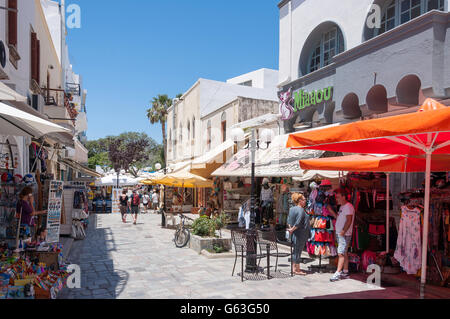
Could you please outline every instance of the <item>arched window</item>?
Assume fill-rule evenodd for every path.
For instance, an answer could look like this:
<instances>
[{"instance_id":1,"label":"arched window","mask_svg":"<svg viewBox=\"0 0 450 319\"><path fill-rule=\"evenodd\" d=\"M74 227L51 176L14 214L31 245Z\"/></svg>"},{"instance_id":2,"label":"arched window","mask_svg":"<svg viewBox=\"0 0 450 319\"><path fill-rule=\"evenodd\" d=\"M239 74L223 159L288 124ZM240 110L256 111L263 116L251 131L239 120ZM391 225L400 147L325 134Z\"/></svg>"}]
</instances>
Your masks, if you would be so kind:
<instances>
[{"instance_id":1,"label":"arched window","mask_svg":"<svg viewBox=\"0 0 450 319\"><path fill-rule=\"evenodd\" d=\"M191 136L190 132L192 131L190 131L191 127L189 119L187 122L187 134L188 132L187 136L188 140L189 140Z\"/></svg>"},{"instance_id":2,"label":"arched window","mask_svg":"<svg viewBox=\"0 0 450 319\"><path fill-rule=\"evenodd\" d=\"M321 33L311 51L310 52L309 58L307 66L307 73L310 73L328 65L332 62L332 58L336 55L344 51L344 42L342 32L336 27L334 27L322 33Z\"/></svg>"},{"instance_id":3,"label":"arched window","mask_svg":"<svg viewBox=\"0 0 450 319\"><path fill-rule=\"evenodd\" d=\"M222 142L224 142L226 141L227 127L226 119L227 121L226 112L223 112L222 116L221 117L221 121L222 137Z\"/></svg>"},{"instance_id":4,"label":"arched window","mask_svg":"<svg viewBox=\"0 0 450 319\"><path fill-rule=\"evenodd\" d=\"M169 134L169 138L168 145L170 151L172 148L172 129L170 129Z\"/></svg>"},{"instance_id":5,"label":"arched window","mask_svg":"<svg viewBox=\"0 0 450 319\"><path fill-rule=\"evenodd\" d=\"M434 9L443 11L445 8L445 0L392 0L386 2L386 5L382 9L382 13L383 15L381 23L381 28L375 30L375 36L382 34L423 14Z\"/></svg>"},{"instance_id":6,"label":"arched window","mask_svg":"<svg viewBox=\"0 0 450 319\"><path fill-rule=\"evenodd\" d=\"M183 128L181 123L180 122L179 135L179 140L181 144L183 139L183 134L182 130Z\"/></svg>"},{"instance_id":7,"label":"arched window","mask_svg":"<svg viewBox=\"0 0 450 319\"><path fill-rule=\"evenodd\" d=\"M332 63L333 57L338 54L342 53L345 49L344 36L339 26L335 23L331 21L325 21L318 25L310 34L304 44L301 52L299 64L299 78L307 74L315 71Z\"/></svg>"},{"instance_id":8,"label":"arched window","mask_svg":"<svg viewBox=\"0 0 450 319\"><path fill-rule=\"evenodd\" d=\"M195 117L193 117L192 122L192 138L195 139Z\"/></svg>"}]
</instances>

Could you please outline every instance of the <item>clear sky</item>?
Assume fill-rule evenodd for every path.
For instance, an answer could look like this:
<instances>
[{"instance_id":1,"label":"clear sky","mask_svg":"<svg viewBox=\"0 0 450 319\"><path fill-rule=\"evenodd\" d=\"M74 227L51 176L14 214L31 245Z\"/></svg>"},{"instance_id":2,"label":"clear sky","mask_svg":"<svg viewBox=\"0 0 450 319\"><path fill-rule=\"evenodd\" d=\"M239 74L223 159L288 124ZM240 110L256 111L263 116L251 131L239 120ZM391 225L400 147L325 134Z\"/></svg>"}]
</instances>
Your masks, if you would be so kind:
<instances>
[{"instance_id":1,"label":"clear sky","mask_svg":"<svg viewBox=\"0 0 450 319\"><path fill-rule=\"evenodd\" d=\"M70 58L75 72L82 75L84 87L88 90L87 101L89 130L87 135L90 140L129 131L145 132L159 142L162 141L161 125L152 126L147 119L146 112L153 97L159 94L167 94L172 97L188 90L199 77L221 81L261 68L278 69L279 15L278 0L137 0L129 1L87 0L66 0L66 4L77 3L81 9L81 29L68 29L68 41Z\"/></svg>"}]
</instances>

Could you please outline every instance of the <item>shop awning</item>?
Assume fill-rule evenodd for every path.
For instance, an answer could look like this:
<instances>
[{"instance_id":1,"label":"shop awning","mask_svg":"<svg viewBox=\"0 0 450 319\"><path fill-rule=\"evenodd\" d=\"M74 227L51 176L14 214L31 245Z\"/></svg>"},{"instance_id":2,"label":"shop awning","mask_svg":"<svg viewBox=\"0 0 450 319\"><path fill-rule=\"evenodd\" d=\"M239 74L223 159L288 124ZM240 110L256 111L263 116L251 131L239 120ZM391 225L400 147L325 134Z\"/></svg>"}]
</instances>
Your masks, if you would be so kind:
<instances>
[{"instance_id":1,"label":"shop awning","mask_svg":"<svg viewBox=\"0 0 450 319\"><path fill-rule=\"evenodd\" d=\"M68 159L60 159L59 161L75 170L79 171L87 175L94 177L101 177L102 175L93 170L90 169L72 160Z\"/></svg>"},{"instance_id":2,"label":"shop awning","mask_svg":"<svg viewBox=\"0 0 450 319\"><path fill-rule=\"evenodd\" d=\"M3 103L0 103L0 134L6 135L25 136L39 138L50 133L63 132L70 132L69 130L61 126L17 109Z\"/></svg>"},{"instance_id":3,"label":"shop awning","mask_svg":"<svg viewBox=\"0 0 450 319\"><path fill-rule=\"evenodd\" d=\"M176 172L184 169L192 163L192 161L183 161L185 162L180 162L173 164L169 164L168 166L169 170L171 173L175 173Z\"/></svg>"},{"instance_id":4,"label":"shop awning","mask_svg":"<svg viewBox=\"0 0 450 319\"><path fill-rule=\"evenodd\" d=\"M186 170L183 170L175 173L168 174L161 178L153 181L155 184L159 184L172 187L196 188L213 188L213 183L212 181L197 175L192 174Z\"/></svg>"},{"instance_id":5,"label":"shop awning","mask_svg":"<svg viewBox=\"0 0 450 319\"><path fill-rule=\"evenodd\" d=\"M320 176L328 178L338 178L340 172L305 172L300 169L299 159L319 158L324 155L325 151L307 150L290 150L285 147L287 139L289 135L276 136L268 150L259 150L256 152L255 173L255 177L295 177L302 178L305 173L308 173L308 176ZM212 176L235 177L243 176L244 177L251 177L251 155L249 150L244 149L235 154L228 162L212 173Z\"/></svg>"},{"instance_id":6,"label":"shop awning","mask_svg":"<svg viewBox=\"0 0 450 319\"><path fill-rule=\"evenodd\" d=\"M19 94L15 91L9 87L5 84L1 82L0 83L0 101L17 101L26 102L27 100L27 98Z\"/></svg>"},{"instance_id":7,"label":"shop awning","mask_svg":"<svg viewBox=\"0 0 450 319\"><path fill-rule=\"evenodd\" d=\"M206 167L206 164L214 162L215 159L224 152L233 147L236 144L230 139L223 143L212 150L201 156L197 158L192 162L192 166L191 166L193 169L204 168Z\"/></svg>"},{"instance_id":8,"label":"shop awning","mask_svg":"<svg viewBox=\"0 0 450 319\"><path fill-rule=\"evenodd\" d=\"M117 186L117 175L115 174L111 174L97 179L95 182L95 186ZM119 175L119 186L134 186L138 184L138 181L125 175Z\"/></svg>"}]
</instances>

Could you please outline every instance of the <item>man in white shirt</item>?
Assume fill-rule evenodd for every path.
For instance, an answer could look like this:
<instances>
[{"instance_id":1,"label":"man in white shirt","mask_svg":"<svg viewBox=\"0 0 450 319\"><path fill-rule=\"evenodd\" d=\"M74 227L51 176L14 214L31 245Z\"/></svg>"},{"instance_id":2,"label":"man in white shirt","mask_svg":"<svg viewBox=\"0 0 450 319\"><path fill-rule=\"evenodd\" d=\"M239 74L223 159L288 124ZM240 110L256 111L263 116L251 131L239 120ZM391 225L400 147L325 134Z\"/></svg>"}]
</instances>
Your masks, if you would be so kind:
<instances>
[{"instance_id":1,"label":"man in white shirt","mask_svg":"<svg viewBox=\"0 0 450 319\"><path fill-rule=\"evenodd\" d=\"M347 197L348 195L344 189L339 189L335 191L337 204L340 205L339 214L335 213L331 205L328 205L328 209L332 215L336 218L336 232L338 243L338 254L339 258L337 271L330 280L332 282L347 278L349 277L349 270L348 250L352 238L355 210L352 204L347 201Z\"/></svg>"},{"instance_id":2,"label":"man in white shirt","mask_svg":"<svg viewBox=\"0 0 450 319\"><path fill-rule=\"evenodd\" d=\"M148 193L144 193L143 198L142 196L143 206L145 207L145 211L147 214L148 210L148 207L150 199L150 195L149 197Z\"/></svg>"},{"instance_id":3,"label":"man in white shirt","mask_svg":"<svg viewBox=\"0 0 450 319\"><path fill-rule=\"evenodd\" d=\"M159 196L156 190L152 195L153 210L157 211L158 209L159 200Z\"/></svg>"}]
</instances>

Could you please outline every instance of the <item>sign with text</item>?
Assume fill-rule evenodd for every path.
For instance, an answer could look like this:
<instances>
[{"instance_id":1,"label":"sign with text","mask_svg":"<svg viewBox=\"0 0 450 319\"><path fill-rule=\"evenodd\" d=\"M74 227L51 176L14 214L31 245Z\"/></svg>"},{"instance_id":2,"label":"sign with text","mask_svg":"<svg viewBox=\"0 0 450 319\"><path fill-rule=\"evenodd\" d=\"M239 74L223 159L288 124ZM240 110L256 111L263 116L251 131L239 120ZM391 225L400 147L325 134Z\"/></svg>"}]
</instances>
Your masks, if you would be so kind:
<instances>
[{"instance_id":1,"label":"sign with text","mask_svg":"<svg viewBox=\"0 0 450 319\"><path fill-rule=\"evenodd\" d=\"M328 101L332 100L333 96L333 87L331 86L324 89L316 90L312 92L308 92L302 89L295 92L293 92L292 88L284 92L279 92L281 119L285 121L292 119L296 113L308 107L315 106Z\"/></svg>"},{"instance_id":2,"label":"sign with text","mask_svg":"<svg viewBox=\"0 0 450 319\"><path fill-rule=\"evenodd\" d=\"M47 221L47 243L59 243L61 219L62 199L64 182L60 181L51 181L49 189L48 212Z\"/></svg>"},{"instance_id":3,"label":"sign with text","mask_svg":"<svg viewBox=\"0 0 450 319\"><path fill-rule=\"evenodd\" d=\"M122 193L123 189L114 187L112 191L112 214L119 213L120 213L120 197Z\"/></svg>"}]
</instances>

